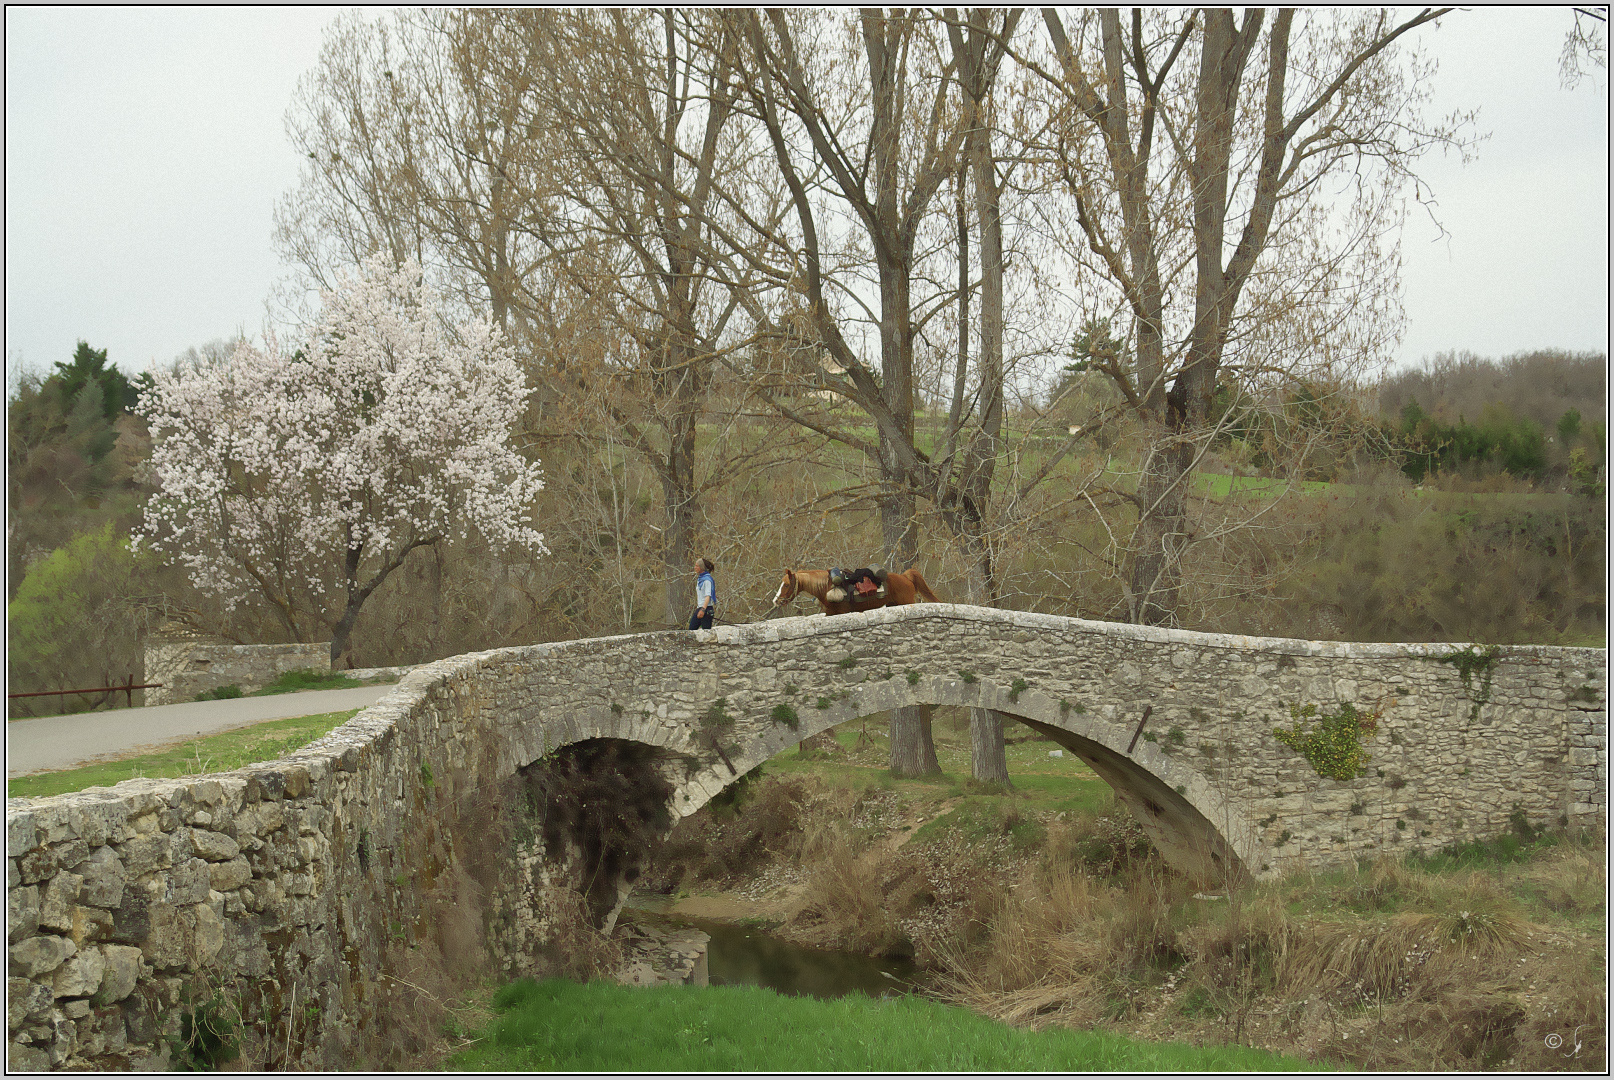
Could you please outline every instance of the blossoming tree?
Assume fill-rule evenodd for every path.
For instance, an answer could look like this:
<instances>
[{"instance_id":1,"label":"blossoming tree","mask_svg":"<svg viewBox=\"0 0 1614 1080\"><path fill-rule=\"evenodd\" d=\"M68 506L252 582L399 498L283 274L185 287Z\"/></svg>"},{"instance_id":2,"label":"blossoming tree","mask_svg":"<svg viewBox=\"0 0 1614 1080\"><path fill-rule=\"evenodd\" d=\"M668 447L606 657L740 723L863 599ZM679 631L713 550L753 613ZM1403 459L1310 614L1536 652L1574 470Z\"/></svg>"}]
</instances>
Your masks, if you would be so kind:
<instances>
[{"instance_id":1,"label":"blossoming tree","mask_svg":"<svg viewBox=\"0 0 1614 1080\"><path fill-rule=\"evenodd\" d=\"M182 560L199 588L237 603L255 591L268 601L295 640L306 640L313 623L330 629L332 666L351 665L351 636L361 606L415 548L476 532L497 547L517 546L542 554L543 536L531 526L530 503L543 486L538 465L513 450L509 434L528 394L523 374L491 322L473 319L445 333L416 264L396 269L373 259L323 298L323 307L304 348L291 357L243 342L222 365L157 374L140 405L156 440L150 467L159 488L146 509L144 540Z\"/></svg>"}]
</instances>

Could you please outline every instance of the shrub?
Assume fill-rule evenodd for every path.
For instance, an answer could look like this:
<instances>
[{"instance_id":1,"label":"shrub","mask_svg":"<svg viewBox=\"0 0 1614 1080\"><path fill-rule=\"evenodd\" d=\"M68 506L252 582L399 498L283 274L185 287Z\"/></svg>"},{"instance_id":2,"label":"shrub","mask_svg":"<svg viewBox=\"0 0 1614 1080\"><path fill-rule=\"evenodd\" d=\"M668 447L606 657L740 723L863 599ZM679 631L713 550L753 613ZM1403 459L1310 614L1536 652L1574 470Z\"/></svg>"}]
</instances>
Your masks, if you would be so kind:
<instances>
[{"instance_id":1,"label":"shrub","mask_svg":"<svg viewBox=\"0 0 1614 1080\"><path fill-rule=\"evenodd\" d=\"M196 696L195 701L225 700L243 697L243 692L239 684L226 684L209 691L204 691Z\"/></svg>"},{"instance_id":2,"label":"shrub","mask_svg":"<svg viewBox=\"0 0 1614 1080\"><path fill-rule=\"evenodd\" d=\"M98 531L80 536L35 564L21 581L15 599L8 604L8 663L12 692L110 686L143 669L139 637L152 624L153 562L149 556L131 553L128 540L109 523ZM61 696L16 699L7 703L12 716L82 710L96 704L93 697ZM109 692L102 700L123 703Z\"/></svg>"},{"instance_id":3,"label":"shrub","mask_svg":"<svg viewBox=\"0 0 1614 1080\"><path fill-rule=\"evenodd\" d=\"M1280 742L1301 754L1320 776L1344 781L1354 778L1364 769L1369 757L1362 741L1376 729L1378 713L1360 713L1352 703L1345 702L1337 713L1319 715L1318 707L1311 704L1289 707L1294 726L1290 728L1274 727L1273 734ZM1319 720L1315 728L1309 727L1304 721L1315 717Z\"/></svg>"}]
</instances>

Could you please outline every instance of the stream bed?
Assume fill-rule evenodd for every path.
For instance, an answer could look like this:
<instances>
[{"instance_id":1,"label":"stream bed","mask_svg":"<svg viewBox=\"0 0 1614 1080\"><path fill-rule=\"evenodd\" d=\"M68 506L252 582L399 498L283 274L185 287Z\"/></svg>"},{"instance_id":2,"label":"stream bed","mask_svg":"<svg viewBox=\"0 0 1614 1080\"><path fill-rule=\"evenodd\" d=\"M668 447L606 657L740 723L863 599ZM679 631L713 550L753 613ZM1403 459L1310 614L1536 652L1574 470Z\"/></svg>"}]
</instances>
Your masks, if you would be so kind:
<instances>
[{"instance_id":1,"label":"stream bed","mask_svg":"<svg viewBox=\"0 0 1614 1080\"><path fill-rule=\"evenodd\" d=\"M638 922L670 924L695 928L710 936L707 958L710 985L752 985L770 988L781 994L829 999L857 993L876 998L913 992L920 969L909 960L870 957L859 953L808 947L785 941L753 926L668 913L662 910L667 904L666 897L636 894L626 903L623 914Z\"/></svg>"}]
</instances>

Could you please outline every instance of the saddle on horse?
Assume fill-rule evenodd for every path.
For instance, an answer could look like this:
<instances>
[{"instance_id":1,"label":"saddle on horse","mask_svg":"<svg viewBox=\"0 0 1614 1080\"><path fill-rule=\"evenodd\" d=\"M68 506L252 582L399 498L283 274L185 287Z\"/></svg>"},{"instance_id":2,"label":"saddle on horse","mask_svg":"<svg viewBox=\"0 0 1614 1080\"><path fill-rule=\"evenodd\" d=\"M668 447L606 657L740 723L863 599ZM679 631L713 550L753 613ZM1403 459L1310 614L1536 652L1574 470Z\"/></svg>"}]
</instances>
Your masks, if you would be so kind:
<instances>
[{"instance_id":1,"label":"saddle on horse","mask_svg":"<svg viewBox=\"0 0 1614 1080\"><path fill-rule=\"evenodd\" d=\"M837 567L829 569L831 589L826 595L826 599L835 602L847 600L849 588L853 599L884 599L887 571L877 566L870 568L866 567L848 571Z\"/></svg>"}]
</instances>

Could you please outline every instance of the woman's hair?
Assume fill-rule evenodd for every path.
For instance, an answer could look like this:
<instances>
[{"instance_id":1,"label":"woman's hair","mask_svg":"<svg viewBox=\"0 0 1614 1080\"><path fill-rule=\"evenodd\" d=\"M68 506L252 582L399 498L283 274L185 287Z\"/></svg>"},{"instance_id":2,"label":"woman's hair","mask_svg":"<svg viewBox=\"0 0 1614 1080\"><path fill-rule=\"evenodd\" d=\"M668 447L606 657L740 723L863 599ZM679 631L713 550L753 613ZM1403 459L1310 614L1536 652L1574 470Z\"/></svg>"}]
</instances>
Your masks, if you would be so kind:
<instances>
[{"instance_id":1,"label":"woman's hair","mask_svg":"<svg viewBox=\"0 0 1614 1080\"><path fill-rule=\"evenodd\" d=\"M698 559L704 567L707 573L715 572L715 564L708 558L703 556Z\"/></svg>"}]
</instances>

